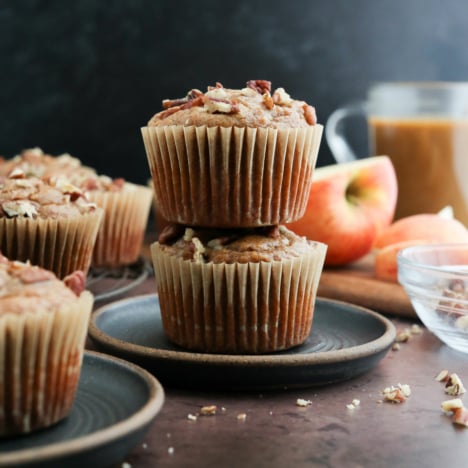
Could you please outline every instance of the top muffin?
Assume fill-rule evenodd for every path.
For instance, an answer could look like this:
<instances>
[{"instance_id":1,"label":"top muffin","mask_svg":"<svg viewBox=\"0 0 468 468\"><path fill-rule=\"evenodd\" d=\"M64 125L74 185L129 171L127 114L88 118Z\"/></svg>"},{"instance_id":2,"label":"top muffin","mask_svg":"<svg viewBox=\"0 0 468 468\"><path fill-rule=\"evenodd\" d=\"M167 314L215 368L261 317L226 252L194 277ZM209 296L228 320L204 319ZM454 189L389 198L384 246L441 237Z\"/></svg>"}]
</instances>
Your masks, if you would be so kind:
<instances>
[{"instance_id":1,"label":"top muffin","mask_svg":"<svg viewBox=\"0 0 468 468\"><path fill-rule=\"evenodd\" d=\"M183 99L163 100L164 110L154 115L142 132L158 209L164 219L170 222L198 227L239 228L257 227L290 223L303 216L308 198L323 128L317 121L315 109L304 101L293 99L282 87L272 91L270 82L265 80L250 80L243 89L227 89L219 83L204 92L192 88Z\"/></svg>"},{"instance_id":2,"label":"top muffin","mask_svg":"<svg viewBox=\"0 0 468 468\"><path fill-rule=\"evenodd\" d=\"M224 88L219 82L214 87L210 85L205 93L195 89L190 90L184 98L172 100L168 99L163 101L164 110L158 113L148 122L148 126L174 125L195 126L205 125L209 127L217 126L228 127L233 126L259 128L300 128L315 125L317 121L315 109L303 101L292 99L288 93L282 88L278 88L271 93L271 82L264 80L250 80L242 90Z\"/></svg>"}]
</instances>

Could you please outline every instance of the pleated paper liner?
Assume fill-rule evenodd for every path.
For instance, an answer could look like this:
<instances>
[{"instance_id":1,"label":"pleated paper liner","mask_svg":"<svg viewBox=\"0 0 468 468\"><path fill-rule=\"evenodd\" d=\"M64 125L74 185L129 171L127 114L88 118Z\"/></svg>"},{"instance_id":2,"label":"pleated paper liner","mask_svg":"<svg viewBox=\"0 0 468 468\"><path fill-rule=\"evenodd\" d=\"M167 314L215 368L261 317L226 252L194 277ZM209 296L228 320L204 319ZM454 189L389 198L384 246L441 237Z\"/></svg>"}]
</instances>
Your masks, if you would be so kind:
<instances>
[{"instance_id":1,"label":"pleated paper liner","mask_svg":"<svg viewBox=\"0 0 468 468\"><path fill-rule=\"evenodd\" d=\"M56 219L6 218L0 218L0 252L11 260L29 261L33 264L54 272L58 278L62 278L76 270L81 270L86 274L90 267L94 245L103 214L102 209L98 208L94 212L68 218L62 217Z\"/></svg>"},{"instance_id":2,"label":"pleated paper liner","mask_svg":"<svg viewBox=\"0 0 468 468\"><path fill-rule=\"evenodd\" d=\"M0 315L0 436L26 433L52 425L67 416L73 404L81 369L83 352L89 319L93 304L93 296L85 290L75 304L64 306L61 310L54 312L45 309L18 314L14 313L5 313Z\"/></svg>"},{"instance_id":3,"label":"pleated paper liner","mask_svg":"<svg viewBox=\"0 0 468 468\"><path fill-rule=\"evenodd\" d=\"M232 354L266 353L286 349L303 343L310 333L318 283L322 270L326 249L324 244L312 242L309 252L299 257L278 261L255 263L212 264L185 260L166 253L156 241L151 247L157 288L160 302L163 327L166 335L173 342L187 349L204 352Z\"/></svg>"},{"instance_id":4,"label":"pleated paper liner","mask_svg":"<svg viewBox=\"0 0 468 468\"><path fill-rule=\"evenodd\" d=\"M151 188L134 184L126 183L122 191L116 192L109 192L91 191L87 194L90 201L95 203L104 210L104 216L102 224L97 236L93 254L92 265L98 267L113 267L132 264L138 260L141 250L153 197Z\"/></svg>"},{"instance_id":5,"label":"pleated paper liner","mask_svg":"<svg viewBox=\"0 0 468 468\"><path fill-rule=\"evenodd\" d=\"M166 219L162 216L155 197L154 192L153 183L152 179L149 179L148 184L153 194L152 199L153 226L156 234L159 235L169 223Z\"/></svg>"},{"instance_id":6,"label":"pleated paper liner","mask_svg":"<svg viewBox=\"0 0 468 468\"><path fill-rule=\"evenodd\" d=\"M252 227L288 223L296 220L304 215L321 138L323 126L317 125L305 128L282 129L190 126L143 127L142 133L155 191L156 202L164 219L185 225L226 228L233 227Z\"/></svg>"}]
</instances>

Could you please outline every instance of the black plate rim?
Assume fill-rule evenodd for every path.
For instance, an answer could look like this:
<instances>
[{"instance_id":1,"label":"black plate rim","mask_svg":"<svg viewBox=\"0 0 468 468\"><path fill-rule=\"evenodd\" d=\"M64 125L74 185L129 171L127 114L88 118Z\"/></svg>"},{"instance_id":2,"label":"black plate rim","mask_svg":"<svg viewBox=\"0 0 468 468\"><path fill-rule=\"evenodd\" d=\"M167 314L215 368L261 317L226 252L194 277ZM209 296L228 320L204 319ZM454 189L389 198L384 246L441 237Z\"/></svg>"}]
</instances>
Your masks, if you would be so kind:
<instances>
[{"instance_id":1,"label":"black plate rim","mask_svg":"<svg viewBox=\"0 0 468 468\"><path fill-rule=\"evenodd\" d=\"M73 438L36 448L30 448L0 453L0 466L18 466L32 462L36 463L40 461L45 463L49 461L58 460L63 457L76 456L83 452L98 448L131 434L152 422L163 406L165 395L162 385L152 374L139 366L126 360L99 352L86 350L84 354L84 359L96 359L117 364L126 371L136 374L148 386L149 392L148 400L141 408L122 421L111 425L86 435Z\"/></svg>"},{"instance_id":2,"label":"black plate rim","mask_svg":"<svg viewBox=\"0 0 468 468\"><path fill-rule=\"evenodd\" d=\"M97 326L98 318L109 310L117 306L124 306L126 304L158 297L157 293L151 293L124 299L107 304L97 309L92 315L88 332L91 339L96 343L103 346L107 349L113 349L117 352L124 351L128 354L142 358L148 358L179 362L198 364L202 363L206 366L233 365L264 367L301 366L328 363L341 363L371 356L386 349L394 342L396 334L395 327L389 319L371 310L361 306L333 299L317 297L317 304L326 303L352 309L356 312L370 316L384 326L384 332L378 338L359 345L337 350L309 353L242 355L235 354L231 355L160 349L130 343L108 335Z\"/></svg>"}]
</instances>

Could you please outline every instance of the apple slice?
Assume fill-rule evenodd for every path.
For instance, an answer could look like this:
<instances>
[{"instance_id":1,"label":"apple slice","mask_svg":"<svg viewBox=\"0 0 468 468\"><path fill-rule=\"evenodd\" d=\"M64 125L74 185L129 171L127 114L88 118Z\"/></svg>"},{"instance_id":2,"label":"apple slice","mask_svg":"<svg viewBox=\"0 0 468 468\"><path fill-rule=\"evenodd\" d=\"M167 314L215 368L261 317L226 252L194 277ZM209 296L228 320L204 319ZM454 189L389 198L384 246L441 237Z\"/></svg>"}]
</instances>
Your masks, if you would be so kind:
<instances>
[{"instance_id":1,"label":"apple slice","mask_svg":"<svg viewBox=\"0 0 468 468\"><path fill-rule=\"evenodd\" d=\"M386 156L375 156L351 162L320 167L315 170L311 189L305 214L301 219L287 226L294 231L310 239L322 242L328 245L325 265L345 265L360 258L369 252L382 229L390 224L394 215L398 191L396 175L390 159Z\"/></svg>"},{"instance_id":2,"label":"apple slice","mask_svg":"<svg viewBox=\"0 0 468 468\"><path fill-rule=\"evenodd\" d=\"M468 231L464 225L458 220L437 214L418 214L405 217L396 221L387 227L380 233L375 242L376 253L375 256L375 276L380 279L397 282L397 254L402 248L417 244L428 243L463 243L468 242Z\"/></svg>"}]
</instances>

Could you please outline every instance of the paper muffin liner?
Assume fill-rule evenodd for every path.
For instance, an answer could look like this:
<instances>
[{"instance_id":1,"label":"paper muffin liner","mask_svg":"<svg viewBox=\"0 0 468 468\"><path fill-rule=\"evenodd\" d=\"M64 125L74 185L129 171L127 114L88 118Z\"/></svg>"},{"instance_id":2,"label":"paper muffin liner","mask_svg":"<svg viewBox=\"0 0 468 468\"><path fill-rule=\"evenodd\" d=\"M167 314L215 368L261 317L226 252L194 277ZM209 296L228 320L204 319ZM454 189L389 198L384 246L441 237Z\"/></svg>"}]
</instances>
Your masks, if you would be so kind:
<instances>
[{"instance_id":1,"label":"paper muffin liner","mask_svg":"<svg viewBox=\"0 0 468 468\"><path fill-rule=\"evenodd\" d=\"M156 201L163 217L172 222L194 226L229 228L236 227L252 227L293 222L303 216L306 207L321 138L323 127L318 124L309 127L287 129L189 126L142 127L142 133L151 174L154 184Z\"/></svg>"},{"instance_id":2,"label":"paper muffin liner","mask_svg":"<svg viewBox=\"0 0 468 468\"><path fill-rule=\"evenodd\" d=\"M73 404L80 375L84 347L93 301L93 295L85 290L75 304L65 306L60 310L53 312L44 309L17 314L13 313L0 314L0 436L26 433L52 425L67 416Z\"/></svg>"},{"instance_id":3,"label":"paper muffin liner","mask_svg":"<svg viewBox=\"0 0 468 468\"><path fill-rule=\"evenodd\" d=\"M68 218L47 219L17 218L0 218L0 252L11 260L17 260L25 262L29 260L33 264L54 272L58 278L62 278L76 270L80 270L87 274L91 261L96 238L103 214L103 210L99 208L92 212Z\"/></svg>"},{"instance_id":4,"label":"paper muffin liner","mask_svg":"<svg viewBox=\"0 0 468 468\"><path fill-rule=\"evenodd\" d=\"M150 187L126 183L123 190L116 192L109 192L91 191L87 194L90 201L95 203L104 210L104 217L96 241L93 254L92 265L98 267L113 267L131 264L138 260L141 250L153 197L153 193Z\"/></svg>"},{"instance_id":5,"label":"paper muffin liner","mask_svg":"<svg viewBox=\"0 0 468 468\"><path fill-rule=\"evenodd\" d=\"M164 251L156 241L151 246L157 289L159 296L163 328L168 339L184 348L204 352L232 354L247 354L266 353L286 349L303 343L310 334L317 289L323 266L326 250L325 244L313 242L309 252L299 257L273 262L220 264L195 262L181 259Z\"/></svg>"},{"instance_id":6,"label":"paper muffin liner","mask_svg":"<svg viewBox=\"0 0 468 468\"><path fill-rule=\"evenodd\" d=\"M166 219L162 216L155 197L152 178L148 182L148 186L151 190L153 195L152 196L152 207L153 221L153 225L156 235L159 235L169 223Z\"/></svg>"}]
</instances>

